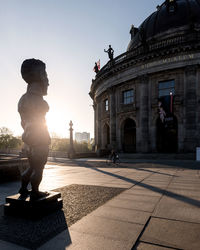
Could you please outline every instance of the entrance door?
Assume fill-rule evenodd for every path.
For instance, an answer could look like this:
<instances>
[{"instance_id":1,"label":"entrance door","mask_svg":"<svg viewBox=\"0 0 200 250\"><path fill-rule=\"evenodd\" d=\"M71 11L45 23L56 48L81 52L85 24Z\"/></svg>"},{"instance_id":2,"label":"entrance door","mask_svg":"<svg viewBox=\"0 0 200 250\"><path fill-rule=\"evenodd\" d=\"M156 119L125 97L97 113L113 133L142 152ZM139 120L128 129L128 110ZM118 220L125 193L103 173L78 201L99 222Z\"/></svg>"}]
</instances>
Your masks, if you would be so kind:
<instances>
[{"instance_id":1,"label":"entrance door","mask_svg":"<svg viewBox=\"0 0 200 250\"><path fill-rule=\"evenodd\" d=\"M157 120L157 151L161 153L176 153L178 149L178 127L177 120L175 116L174 116L170 118L172 119L163 123L159 117Z\"/></svg>"},{"instance_id":2,"label":"entrance door","mask_svg":"<svg viewBox=\"0 0 200 250\"><path fill-rule=\"evenodd\" d=\"M131 153L136 152L136 126L135 121L129 118L125 120L124 125L122 129L123 129L122 136L122 145L123 151L127 153Z\"/></svg>"}]
</instances>

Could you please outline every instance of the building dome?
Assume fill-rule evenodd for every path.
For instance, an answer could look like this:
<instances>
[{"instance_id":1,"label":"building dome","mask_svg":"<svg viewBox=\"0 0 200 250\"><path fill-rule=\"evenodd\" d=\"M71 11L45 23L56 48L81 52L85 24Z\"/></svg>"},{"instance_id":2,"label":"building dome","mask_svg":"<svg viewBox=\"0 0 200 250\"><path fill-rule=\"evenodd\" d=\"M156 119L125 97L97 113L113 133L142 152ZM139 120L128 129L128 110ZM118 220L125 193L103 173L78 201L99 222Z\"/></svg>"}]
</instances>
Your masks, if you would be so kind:
<instances>
[{"instance_id":1,"label":"building dome","mask_svg":"<svg viewBox=\"0 0 200 250\"><path fill-rule=\"evenodd\" d=\"M129 51L136 48L144 43L147 43L153 39L155 39L161 35L161 34L166 33L170 30L170 33L173 33L172 29L176 30L179 29L189 29L200 26L200 0L166 0L161 6L157 6L157 11L153 13L141 24L139 28L134 28L133 25L130 32L131 34L131 40L128 46L127 50Z\"/></svg>"}]
</instances>

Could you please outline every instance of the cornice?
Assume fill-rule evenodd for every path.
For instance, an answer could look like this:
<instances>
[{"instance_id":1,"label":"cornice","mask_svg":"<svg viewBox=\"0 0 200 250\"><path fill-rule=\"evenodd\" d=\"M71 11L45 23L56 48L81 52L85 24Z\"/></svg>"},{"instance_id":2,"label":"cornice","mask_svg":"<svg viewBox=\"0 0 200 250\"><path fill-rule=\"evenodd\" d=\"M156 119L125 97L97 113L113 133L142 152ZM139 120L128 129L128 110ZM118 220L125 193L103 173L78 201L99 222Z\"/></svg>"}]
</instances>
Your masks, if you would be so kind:
<instances>
[{"instance_id":1,"label":"cornice","mask_svg":"<svg viewBox=\"0 0 200 250\"><path fill-rule=\"evenodd\" d=\"M185 44L182 46L178 46L163 50L158 50L154 52L150 52L142 55L136 58L134 57L131 58L130 56L125 57L122 53L123 60L120 60L120 63L116 64L114 63L111 65L104 65L106 66L103 70L100 75L98 75L91 85L91 89L90 96L94 96L95 91L101 83L102 82L107 79L134 66L138 65L142 63L146 63L143 65L147 65L149 61L152 61L152 59L161 59L165 60L165 57L170 55L172 58L173 54L174 56L178 56L182 53L188 53L188 54L192 52L200 52L200 41L199 43L191 44ZM128 52L124 53L128 55Z\"/></svg>"}]
</instances>

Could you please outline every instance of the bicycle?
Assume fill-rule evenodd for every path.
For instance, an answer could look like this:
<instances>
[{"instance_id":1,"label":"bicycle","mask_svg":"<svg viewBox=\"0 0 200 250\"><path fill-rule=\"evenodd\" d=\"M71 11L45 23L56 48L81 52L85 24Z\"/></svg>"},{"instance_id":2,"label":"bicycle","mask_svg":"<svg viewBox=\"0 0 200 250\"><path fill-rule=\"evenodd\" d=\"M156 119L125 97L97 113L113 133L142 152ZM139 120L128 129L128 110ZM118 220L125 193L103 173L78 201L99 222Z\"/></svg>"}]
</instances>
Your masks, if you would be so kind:
<instances>
[{"instance_id":1,"label":"bicycle","mask_svg":"<svg viewBox=\"0 0 200 250\"><path fill-rule=\"evenodd\" d=\"M107 165L111 165L111 164L115 165L115 166L120 164L121 162L118 154L115 154L114 156L111 154L109 154L107 160L106 158L106 163Z\"/></svg>"}]
</instances>

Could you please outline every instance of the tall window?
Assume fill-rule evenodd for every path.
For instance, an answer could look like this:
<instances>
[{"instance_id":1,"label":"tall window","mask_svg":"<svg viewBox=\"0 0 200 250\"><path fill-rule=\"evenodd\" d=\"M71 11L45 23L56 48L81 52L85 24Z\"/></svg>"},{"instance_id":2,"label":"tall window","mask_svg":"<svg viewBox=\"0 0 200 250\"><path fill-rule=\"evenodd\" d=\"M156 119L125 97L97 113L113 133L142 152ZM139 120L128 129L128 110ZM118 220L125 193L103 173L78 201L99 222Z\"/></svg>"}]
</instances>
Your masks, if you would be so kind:
<instances>
[{"instance_id":1,"label":"tall window","mask_svg":"<svg viewBox=\"0 0 200 250\"><path fill-rule=\"evenodd\" d=\"M123 92L123 104L130 104L134 102L134 93L133 88L132 90L128 90Z\"/></svg>"},{"instance_id":2,"label":"tall window","mask_svg":"<svg viewBox=\"0 0 200 250\"><path fill-rule=\"evenodd\" d=\"M165 96L169 96L170 94L174 95L175 93L175 81L173 80L168 80L170 81L165 81L159 82L159 97Z\"/></svg>"},{"instance_id":3,"label":"tall window","mask_svg":"<svg viewBox=\"0 0 200 250\"><path fill-rule=\"evenodd\" d=\"M107 98L104 102L105 106L105 110L108 111L109 109L109 103Z\"/></svg>"}]
</instances>

